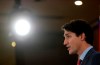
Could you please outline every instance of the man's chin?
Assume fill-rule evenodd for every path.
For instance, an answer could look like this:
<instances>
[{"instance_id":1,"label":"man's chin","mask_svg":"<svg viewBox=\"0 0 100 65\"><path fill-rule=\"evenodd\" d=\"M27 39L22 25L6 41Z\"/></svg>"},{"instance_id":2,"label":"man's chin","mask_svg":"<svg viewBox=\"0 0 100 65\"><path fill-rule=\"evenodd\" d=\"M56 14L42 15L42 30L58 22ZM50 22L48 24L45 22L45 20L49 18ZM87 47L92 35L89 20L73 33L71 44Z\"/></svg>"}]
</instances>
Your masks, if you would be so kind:
<instances>
[{"instance_id":1,"label":"man's chin","mask_svg":"<svg viewBox=\"0 0 100 65\"><path fill-rule=\"evenodd\" d=\"M69 51L69 53L70 55L75 54L71 51Z\"/></svg>"}]
</instances>

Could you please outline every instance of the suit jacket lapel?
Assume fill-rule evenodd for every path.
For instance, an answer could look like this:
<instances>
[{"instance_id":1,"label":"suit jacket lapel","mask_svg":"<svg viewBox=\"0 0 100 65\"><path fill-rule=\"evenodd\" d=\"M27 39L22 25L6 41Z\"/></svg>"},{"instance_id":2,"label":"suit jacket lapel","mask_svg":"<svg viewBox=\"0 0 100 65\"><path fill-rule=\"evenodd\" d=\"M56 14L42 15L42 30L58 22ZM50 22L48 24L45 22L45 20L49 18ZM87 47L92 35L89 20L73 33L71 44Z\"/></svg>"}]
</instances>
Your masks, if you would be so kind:
<instances>
[{"instance_id":1,"label":"suit jacket lapel","mask_svg":"<svg viewBox=\"0 0 100 65\"><path fill-rule=\"evenodd\" d=\"M83 60L81 65L86 65L86 64L93 53L97 52L92 48L93 49L90 49Z\"/></svg>"}]
</instances>

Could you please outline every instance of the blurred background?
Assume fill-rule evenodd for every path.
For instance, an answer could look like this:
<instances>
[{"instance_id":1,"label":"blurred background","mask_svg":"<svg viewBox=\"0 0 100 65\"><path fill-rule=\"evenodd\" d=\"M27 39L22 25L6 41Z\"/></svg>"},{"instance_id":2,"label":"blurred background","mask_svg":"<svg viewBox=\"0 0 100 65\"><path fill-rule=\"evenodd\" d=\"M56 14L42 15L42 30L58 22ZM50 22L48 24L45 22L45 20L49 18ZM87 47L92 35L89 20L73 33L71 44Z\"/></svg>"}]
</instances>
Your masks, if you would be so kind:
<instances>
[{"instance_id":1,"label":"blurred background","mask_svg":"<svg viewBox=\"0 0 100 65\"><path fill-rule=\"evenodd\" d=\"M100 30L99 26L100 20L99 21L100 15L100 0L79 0L77 1L81 1L84 3L80 3L83 5L77 5L74 3L76 0L0 0L0 65L76 65L77 60L77 56L75 55L69 55L67 50L65 46L63 44L63 39L64 39L63 35L63 31L61 30L61 26L65 23L71 21L69 20L78 19L82 19L87 20L92 27L93 27L95 40L94 41L94 48L98 51L100 52L100 40L99 42L100 36ZM21 24L19 26L17 22L21 22ZM18 29L19 28L21 29ZM22 32L19 32L20 31Z\"/></svg>"}]
</instances>

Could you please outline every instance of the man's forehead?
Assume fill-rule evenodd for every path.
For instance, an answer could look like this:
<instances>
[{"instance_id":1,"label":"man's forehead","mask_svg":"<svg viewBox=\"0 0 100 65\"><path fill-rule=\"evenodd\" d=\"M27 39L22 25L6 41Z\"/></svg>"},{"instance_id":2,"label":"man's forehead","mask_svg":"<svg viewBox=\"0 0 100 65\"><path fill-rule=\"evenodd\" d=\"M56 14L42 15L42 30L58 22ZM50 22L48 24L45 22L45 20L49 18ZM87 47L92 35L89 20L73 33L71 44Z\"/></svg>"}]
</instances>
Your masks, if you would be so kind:
<instances>
[{"instance_id":1,"label":"man's forehead","mask_svg":"<svg viewBox=\"0 0 100 65\"><path fill-rule=\"evenodd\" d=\"M71 35L77 35L75 33L70 31L64 30L64 36Z\"/></svg>"},{"instance_id":2,"label":"man's forehead","mask_svg":"<svg viewBox=\"0 0 100 65\"><path fill-rule=\"evenodd\" d=\"M64 34L69 34L73 32L64 30Z\"/></svg>"},{"instance_id":3,"label":"man's forehead","mask_svg":"<svg viewBox=\"0 0 100 65\"><path fill-rule=\"evenodd\" d=\"M64 36L69 35L73 32L68 31L64 31Z\"/></svg>"}]
</instances>

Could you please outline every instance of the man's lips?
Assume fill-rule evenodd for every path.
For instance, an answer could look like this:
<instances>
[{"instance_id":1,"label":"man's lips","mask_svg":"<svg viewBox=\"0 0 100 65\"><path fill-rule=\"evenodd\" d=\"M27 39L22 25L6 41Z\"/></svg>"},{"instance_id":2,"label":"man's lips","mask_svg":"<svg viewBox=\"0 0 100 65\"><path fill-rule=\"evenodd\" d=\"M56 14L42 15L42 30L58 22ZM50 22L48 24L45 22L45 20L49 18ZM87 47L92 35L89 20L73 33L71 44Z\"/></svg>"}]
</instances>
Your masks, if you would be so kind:
<instances>
[{"instance_id":1,"label":"man's lips","mask_svg":"<svg viewBox=\"0 0 100 65\"><path fill-rule=\"evenodd\" d=\"M69 51L70 49L71 48L66 49Z\"/></svg>"},{"instance_id":2,"label":"man's lips","mask_svg":"<svg viewBox=\"0 0 100 65\"><path fill-rule=\"evenodd\" d=\"M66 46L68 51L69 51L71 46Z\"/></svg>"}]
</instances>

